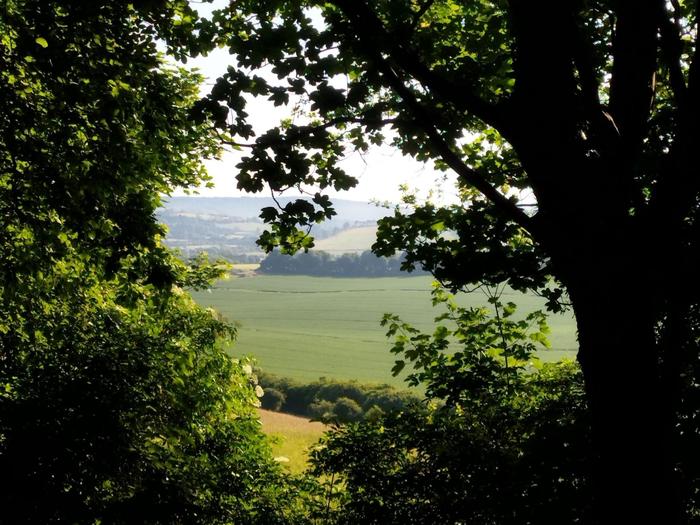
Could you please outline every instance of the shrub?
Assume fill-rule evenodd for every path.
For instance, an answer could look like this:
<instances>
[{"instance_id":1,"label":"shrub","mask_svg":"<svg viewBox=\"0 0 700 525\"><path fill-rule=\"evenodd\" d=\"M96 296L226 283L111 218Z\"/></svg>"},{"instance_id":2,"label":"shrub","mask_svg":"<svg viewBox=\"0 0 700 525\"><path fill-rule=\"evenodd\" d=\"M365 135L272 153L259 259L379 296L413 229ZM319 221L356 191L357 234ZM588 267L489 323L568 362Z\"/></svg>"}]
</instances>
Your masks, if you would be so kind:
<instances>
[{"instance_id":1,"label":"shrub","mask_svg":"<svg viewBox=\"0 0 700 525\"><path fill-rule=\"evenodd\" d=\"M363 417L363 410L357 402L347 397L338 398L333 407L333 413L334 421L340 423L346 423L358 421Z\"/></svg>"},{"instance_id":2,"label":"shrub","mask_svg":"<svg viewBox=\"0 0 700 525\"><path fill-rule=\"evenodd\" d=\"M326 422L332 420L334 412L334 403L330 401L326 400L316 400L309 405L308 410L308 415L313 419Z\"/></svg>"},{"instance_id":3,"label":"shrub","mask_svg":"<svg viewBox=\"0 0 700 525\"><path fill-rule=\"evenodd\" d=\"M269 410L276 411L280 411L286 401L286 397L283 393L278 390L274 388L264 388L264 394L261 400L262 408Z\"/></svg>"}]
</instances>

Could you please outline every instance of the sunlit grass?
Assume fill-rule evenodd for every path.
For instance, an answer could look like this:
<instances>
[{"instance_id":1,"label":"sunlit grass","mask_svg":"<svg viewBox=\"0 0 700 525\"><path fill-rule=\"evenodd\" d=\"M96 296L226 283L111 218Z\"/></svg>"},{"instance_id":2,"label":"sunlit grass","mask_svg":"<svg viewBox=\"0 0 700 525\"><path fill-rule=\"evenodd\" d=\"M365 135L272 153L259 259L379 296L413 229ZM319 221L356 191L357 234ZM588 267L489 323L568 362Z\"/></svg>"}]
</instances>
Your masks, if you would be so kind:
<instances>
[{"instance_id":1,"label":"sunlit grass","mask_svg":"<svg viewBox=\"0 0 700 525\"><path fill-rule=\"evenodd\" d=\"M310 421L304 418L260 409L260 415L263 431L274 439L273 452L277 459L293 473L300 473L306 468L308 456L308 449L318 441L326 428L322 423Z\"/></svg>"},{"instance_id":2,"label":"sunlit grass","mask_svg":"<svg viewBox=\"0 0 700 525\"><path fill-rule=\"evenodd\" d=\"M322 376L339 379L356 379L362 382L388 382L400 387L405 385L401 379L391 377L390 371L396 357L389 352L391 345L379 323L385 312L395 313L419 329L430 331L434 329L433 319L440 312L431 306L430 294L432 278L428 276L377 278L332 278L258 275L251 277L235 277L219 284L209 293L193 293L200 303L216 308L230 320L239 323L238 339L230 351L236 355L253 355L264 370L303 381L313 381ZM571 314L550 317L552 350L540 352L541 359L552 360L575 356L575 326ZM521 314L544 307L540 297L510 294L503 299L518 303ZM460 295L459 302L466 305L486 305L486 298L481 292Z\"/></svg>"}]
</instances>

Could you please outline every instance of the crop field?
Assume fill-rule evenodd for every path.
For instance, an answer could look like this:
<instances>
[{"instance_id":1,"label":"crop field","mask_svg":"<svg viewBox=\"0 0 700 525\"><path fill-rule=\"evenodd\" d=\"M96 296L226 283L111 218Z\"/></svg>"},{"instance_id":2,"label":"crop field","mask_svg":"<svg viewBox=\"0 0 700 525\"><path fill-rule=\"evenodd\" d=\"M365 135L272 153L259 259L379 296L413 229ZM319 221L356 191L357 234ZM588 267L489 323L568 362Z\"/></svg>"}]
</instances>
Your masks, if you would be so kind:
<instances>
[{"instance_id":1,"label":"crop field","mask_svg":"<svg viewBox=\"0 0 700 525\"><path fill-rule=\"evenodd\" d=\"M339 255L347 253L359 253L369 249L376 240L377 226L362 226L344 230L328 238L315 240L315 250L328 252L334 255Z\"/></svg>"},{"instance_id":2,"label":"crop field","mask_svg":"<svg viewBox=\"0 0 700 525\"><path fill-rule=\"evenodd\" d=\"M377 278L333 278L255 275L250 277L236 277L222 282L209 292L192 293L200 304L213 307L238 326L238 339L231 349L232 354L254 356L265 371L309 382L323 376L340 379L356 379L362 382L387 382L399 386L404 385L400 378L392 378L390 371L395 358L389 351L391 344L379 322L385 312L395 313L419 329L432 330L434 317L442 311L431 307L430 294L432 278L428 276ZM575 358L575 326L571 314L549 317L552 348L539 353L542 360L556 360L566 357ZM522 314L544 307L540 297L511 294L503 298L515 302ZM484 293L461 294L459 302L466 305L487 305Z\"/></svg>"}]
</instances>

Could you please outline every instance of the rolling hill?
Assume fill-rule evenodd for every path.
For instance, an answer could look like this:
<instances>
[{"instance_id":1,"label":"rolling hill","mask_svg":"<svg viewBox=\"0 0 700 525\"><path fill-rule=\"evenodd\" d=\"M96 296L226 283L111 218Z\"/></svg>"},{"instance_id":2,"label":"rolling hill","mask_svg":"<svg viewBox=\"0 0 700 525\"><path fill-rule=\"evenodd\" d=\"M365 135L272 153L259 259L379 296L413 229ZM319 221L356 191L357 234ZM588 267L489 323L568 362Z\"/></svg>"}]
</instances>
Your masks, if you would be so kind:
<instances>
[{"instance_id":1,"label":"rolling hill","mask_svg":"<svg viewBox=\"0 0 700 525\"><path fill-rule=\"evenodd\" d=\"M264 255L256 245L256 241L265 226L258 216L262 208L276 205L271 198L239 197L169 197L158 212L158 219L168 227L166 244L182 251L186 257L202 251L207 251L213 256L219 256L242 262L258 262ZM334 199L334 205L337 215L325 222L315 226L312 233L316 239L318 248L335 255L366 250L373 243L377 220L393 212L389 209L364 202ZM277 200L283 206L296 198L282 197Z\"/></svg>"}]
</instances>

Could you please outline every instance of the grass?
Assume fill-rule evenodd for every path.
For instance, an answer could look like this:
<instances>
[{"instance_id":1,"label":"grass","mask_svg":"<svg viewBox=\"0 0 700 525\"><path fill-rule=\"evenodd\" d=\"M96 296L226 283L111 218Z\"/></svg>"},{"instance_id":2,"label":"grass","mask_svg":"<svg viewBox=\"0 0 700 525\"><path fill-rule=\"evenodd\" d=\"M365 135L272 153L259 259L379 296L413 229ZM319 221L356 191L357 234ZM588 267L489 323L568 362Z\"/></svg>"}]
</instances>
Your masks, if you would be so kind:
<instances>
[{"instance_id":1,"label":"grass","mask_svg":"<svg viewBox=\"0 0 700 525\"><path fill-rule=\"evenodd\" d=\"M306 468L309 448L317 442L327 427L319 422L313 422L301 417L260 409L260 417L263 431L274 439L273 453L278 460L282 462L293 473L300 473Z\"/></svg>"},{"instance_id":2,"label":"grass","mask_svg":"<svg viewBox=\"0 0 700 525\"><path fill-rule=\"evenodd\" d=\"M255 271L261 266L257 263L234 263L231 271L231 275L235 277L251 277L255 276Z\"/></svg>"},{"instance_id":3,"label":"grass","mask_svg":"<svg viewBox=\"0 0 700 525\"><path fill-rule=\"evenodd\" d=\"M442 312L432 308L430 300L431 276L378 278L318 278L302 276L279 276L257 275L252 277L236 277L218 284L210 293L200 292L192 294L200 304L213 307L239 326L238 339L231 351L234 355L252 355L266 371L304 381L311 381L323 376L338 379L356 379L362 382L386 382L399 386L404 385L401 379L392 377L390 373L395 357L389 351L391 344L379 322L385 312L395 313L419 329L432 331L434 317ZM550 317L552 349L541 352L540 357L546 360L557 360L563 357L574 357L576 346L574 321L570 315ZM519 295L506 297L519 305L522 314L544 306L540 297ZM460 296L459 301L466 305L486 305L485 296L479 292Z\"/></svg>"}]
</instances>

